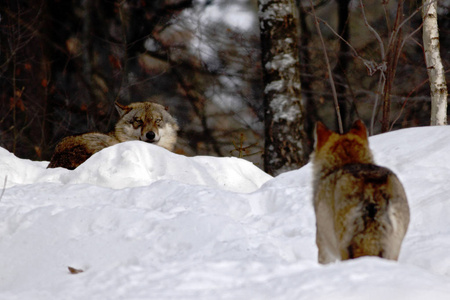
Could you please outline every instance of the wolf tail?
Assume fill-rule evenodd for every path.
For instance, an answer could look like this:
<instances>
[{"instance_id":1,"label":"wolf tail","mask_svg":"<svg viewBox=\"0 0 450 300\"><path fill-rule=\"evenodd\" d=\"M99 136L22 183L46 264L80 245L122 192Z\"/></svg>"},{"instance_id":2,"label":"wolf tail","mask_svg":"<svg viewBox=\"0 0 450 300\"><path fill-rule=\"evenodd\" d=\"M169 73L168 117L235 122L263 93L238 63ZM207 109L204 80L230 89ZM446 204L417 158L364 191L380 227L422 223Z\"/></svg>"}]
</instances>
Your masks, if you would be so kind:
<instances>
[{"instance_id":1,"label":"wolf tail","mask_svg":"<svg viewBox=\"0 0 450 300\"><path fill-rule=\"evenodd\" d=\"M391 173L384 169L379 169L375 172L370 172L364 176L364 181L359 205L352 221L354 225L353 230L353 236L350 240L346 250L348 258L356 258L362 256L375 256L387 258L392 258L391 243L392 234L395 228L395 220L391 220L391 204L392 199L391 182Z\"/></svg>"},{"instance_id":2,"label":"wolf tail","mask_svg":"<svg viewBox=\"0 0 450 300\"><path fill-rule=\"evenodd\" d=\"M345 232L341 232L340 249L342 259L349 259L364 256L376 256L384 258L396 260L400 252L401 244L409 223L409 209L405 192L399 180L389 169L373 165L361 165L353 171L348 167L348 171L355 179L352 183L352 193L347 197L347 202L355 204L350 211L347 211L345 221Z\"/></svg>"},{"instance_id":3,"label":"wolf tail","mask_svg":"<svg viewBox=\"0 0 450 300\"><path fill-rule=\"evenodd\" d=\"M367 199L360 204L360 214L358 219L355 219L356 226L354 234L347 249L348 254L348 258L355 258L363 256L371 256L386 257L386 240L392 227L388 214L389 199L382 197L375 197L378 199Z\"/></svg>"}]
</instances>

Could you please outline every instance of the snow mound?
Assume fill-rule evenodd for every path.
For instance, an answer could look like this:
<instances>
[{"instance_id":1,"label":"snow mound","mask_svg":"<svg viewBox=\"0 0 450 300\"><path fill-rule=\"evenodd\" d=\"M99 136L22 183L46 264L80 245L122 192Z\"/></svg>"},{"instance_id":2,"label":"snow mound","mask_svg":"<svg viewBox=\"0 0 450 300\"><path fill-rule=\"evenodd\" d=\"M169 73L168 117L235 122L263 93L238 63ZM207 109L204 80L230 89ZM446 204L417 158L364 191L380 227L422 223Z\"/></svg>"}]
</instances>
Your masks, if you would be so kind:
<instances>
[{"instance_id":1,"label":"snow mound","mask_svg":"<svg viewBox=\"0 0 450 300\"><path fill-rule=\"evenodd\" d=\"M0 201L0 300L102 299L281 299L334 299L405 299L448 300L450 293L450 184L450 162L445 156L450 150L450 126L406 129L373 137L369 140L377 163L390 168L397 174L405 186L411 210L411 223L403 244L398 263L370 257L322 266L317 263L317 249L315 245L315 220L311 200L311 165L272 178L247 161L235 158L187 157L174 154L155 146L139 142L122 143L99 152L74 171L59 169L46 169L47 163L20 159L0 148L0 184L7 175L6 187ZM73 275L67 267L83 271Z\"/></svg>"},{"instance_id":2,"label":"snow mound","mask_svg":"<svg viewBox=\"0 0 450 300\"><path fill-rule=\"evenodd\" d=\"M34 162L19 159L4 149L0 148L0 179L7 177L7 188L19 184L31 184L39 182L49 182L67 184L80 184L84 183L118 189L129 187L145 186L162 179L171 180L193 185L199 185L239 192L251 192L258 188L271 177L249 162L241 159L233 158L217 158L204 156L190 158L172 153L165 149L151 144L147 144L139 141L132 141L119 144L105 149L95 154L76 169L72 171L61 168L51 169L46 169L48 162Z\"/></svg>"}]
</instances>

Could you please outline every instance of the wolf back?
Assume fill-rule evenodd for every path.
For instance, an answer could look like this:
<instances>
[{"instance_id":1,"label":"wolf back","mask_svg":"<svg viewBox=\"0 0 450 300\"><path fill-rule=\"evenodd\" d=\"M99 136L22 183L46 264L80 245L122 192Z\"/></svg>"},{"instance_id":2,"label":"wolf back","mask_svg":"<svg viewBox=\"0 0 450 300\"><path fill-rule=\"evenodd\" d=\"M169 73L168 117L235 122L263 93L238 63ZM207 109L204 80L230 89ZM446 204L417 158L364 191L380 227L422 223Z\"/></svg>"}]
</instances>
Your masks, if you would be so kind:
<instances>
[{"instance_id":1,"label":"wolf back","mask_svg":"<svg viewBox=\"0 0 450 300\"><path fill-rule=\"evenodd\" d=\"M172 151L175 145L179 128L175 120L162 105L150 102L137 102L127 106L116 103L115 105L120 117L112 132L105 134L96 132L88 133L66 137L59 142L51 159L48 168L62 167L73 170L95 153L105 148L121 142L135 140L139 140L155 144Z\"/></svg>"},{"instance_id":2,"label":"wolf back","mask_svg":"<svg viewBox=\"0 0 450 300\"><path fill-rule=\"evenodd\" d=\"M409 224L409 208L403 186L395 174L389 169L375 165L369 148L366 129L362 121L356 121L349 133L342 135L329 131L323 124L318 123L316 127L316 148L312 158L314 172L313 197L317 228L316 233L316 243L319 249L319 263L327 263L337 260L343 260L365 256L377 256L397 261L403 239Z\"/></svg>"}]
</instances>

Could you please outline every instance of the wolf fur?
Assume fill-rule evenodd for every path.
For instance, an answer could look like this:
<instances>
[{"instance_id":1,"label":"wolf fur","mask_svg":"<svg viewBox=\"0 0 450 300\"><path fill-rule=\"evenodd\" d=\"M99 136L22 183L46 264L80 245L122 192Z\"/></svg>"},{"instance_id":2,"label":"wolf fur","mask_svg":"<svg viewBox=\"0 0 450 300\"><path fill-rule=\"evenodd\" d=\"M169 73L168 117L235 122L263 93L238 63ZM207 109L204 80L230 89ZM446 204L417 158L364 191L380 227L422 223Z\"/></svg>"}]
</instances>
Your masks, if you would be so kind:
<instances>
[{"instance_id":1,"label":"wolf fur","mask_svg":"<svg viewBox=\"0 0 450 300\"><path fill-rule=\"evenodd\" d=\"M339 260L345 260L365 256L376 256L397 261L402 243L408 227L410 216L409 208L404 188L395 174L389 169L375 165L369 146L366 128L361 120L357 120L347 134L338 134L327 129L322 123L318 122L316 126L316 136L315 151L312 155L313 173L313 199L316 218L316 242L319 252L318 262L324 264Z\"/></svg>"},{"instance_id":2,"label":"wolf fur","mask_svg":"<svg viewBox=\"0 0 450 300\"><path fill-rule=\"evenodd\" d=\"M139 102L128 105L122 105L116 102L115 105L120 117L116 125L114 130L106 134L95 132L66 137L59 142L52 157L48 168L52 168L61 167L73 170L95 153L105 148L122 142L134 140L139 140L155 144L172 151L175 145L177 138L177 132L179 128L175 120L162 105L151 102Z\"/></svg>"}]
</instances>

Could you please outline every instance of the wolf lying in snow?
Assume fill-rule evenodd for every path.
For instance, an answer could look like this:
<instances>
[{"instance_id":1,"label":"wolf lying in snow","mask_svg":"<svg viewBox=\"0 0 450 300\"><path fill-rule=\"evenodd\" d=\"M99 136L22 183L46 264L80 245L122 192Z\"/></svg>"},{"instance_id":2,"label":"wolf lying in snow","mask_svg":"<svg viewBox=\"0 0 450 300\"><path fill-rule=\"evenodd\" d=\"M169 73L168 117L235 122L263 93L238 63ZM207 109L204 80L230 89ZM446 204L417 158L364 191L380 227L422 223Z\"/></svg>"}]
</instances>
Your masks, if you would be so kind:
<instances>
[{"instance_id":1,"label":"wolf lying in snow","mask_svg":"<svg viewBox=\"0 0 450 300\"><path fill-rule=\"evenodd\" d=\"M113 131L106 134L96 132L88 133L66 137L59 142L52 157L48 168L52 168L61 167L73 170L95 153L105 148L122 142L134 140L139 140L155 144L172 151L177 139L177 132L179 128L175 120L162 105L150 102L139 102L128 105L122 105L116 102L115 105L120 117Z\"/></svg>"}]
</instances>

